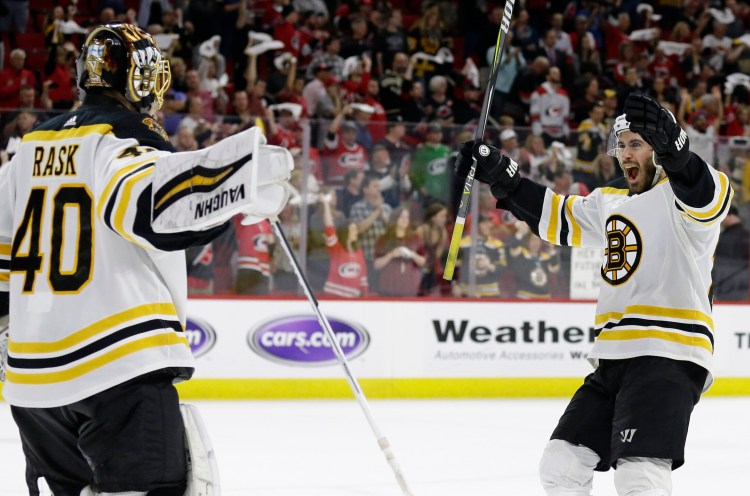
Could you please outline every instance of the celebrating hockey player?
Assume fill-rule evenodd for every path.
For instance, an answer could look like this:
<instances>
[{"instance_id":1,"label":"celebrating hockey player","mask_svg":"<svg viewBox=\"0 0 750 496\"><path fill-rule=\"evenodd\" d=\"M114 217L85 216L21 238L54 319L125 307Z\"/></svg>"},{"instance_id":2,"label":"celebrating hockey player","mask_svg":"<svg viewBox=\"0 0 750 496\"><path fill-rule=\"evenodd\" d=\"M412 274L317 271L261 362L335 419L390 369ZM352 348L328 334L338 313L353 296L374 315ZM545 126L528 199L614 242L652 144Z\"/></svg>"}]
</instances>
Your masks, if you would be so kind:
<instances>
[{"instance_id":1,"label":"celebrating hockey player","mask_svg":"<svg viewBox=\"0 0 750 496\"><path fill-rule=\"evenodd\" d=\"M42 476L56 496L115 494L172 496L218 494L218 480L211 466L210 445L194 408L179 405L174 382L191 378L194 364L184 331L186 304L186 248L211 241L226 229L231 218L241 212L249 223L275 217L287 202L292 159L288 151L267 145L257 129L250 129L203 150L174 154L166 134L153 118L170 83L170 68L151 36L131 24L114 24L97 27L87 36L77 63L77 80L84 102L80 109L48 121L25 137L12 161L0 170L0 322L10 323L4 393L19 428L27 464L26 475L30 494L38 494L37 479Z\"/></svg>"},{"instance_id":2,"label":"celebrating hockey player","mask_svg":"<svg viewBox=\"0 0 750 496\"><path fill-rule=\"evenodd\" d=\"M623 187L602 187L585 197L559 195L519 175L517 164L482 141L464 143L456 163L456 173L466 177L473 157L477 162L476 179L489 184L499 208L509 210L543 239L559 245L603 248L602 281L595 319L597 337L588 358L595 370L575 393L546 446L539 467L541 482L549 496L589 496L592 489L593 472L616 468L614 479L619 496L670 496L672 471L684 464L684 449L691 413L701 394L712 384L711 368L714 342L711 312L711 260L718 240L721 220L726 216L732 194L728 178L689 150L689 139L672 114L646 95L631 94L614 126L611 153L618 158L624 172Z\"/></svg>"}]
</instances>

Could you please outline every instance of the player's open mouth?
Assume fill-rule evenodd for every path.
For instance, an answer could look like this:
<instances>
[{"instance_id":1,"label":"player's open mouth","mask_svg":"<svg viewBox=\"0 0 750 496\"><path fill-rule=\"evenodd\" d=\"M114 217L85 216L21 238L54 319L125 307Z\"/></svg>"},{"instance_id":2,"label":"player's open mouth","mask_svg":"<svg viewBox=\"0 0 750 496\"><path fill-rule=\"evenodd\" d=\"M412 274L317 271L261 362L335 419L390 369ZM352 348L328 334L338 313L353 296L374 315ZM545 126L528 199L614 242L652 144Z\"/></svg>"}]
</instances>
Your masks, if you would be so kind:
<instances>
[{"instance_id":1,"label":"player's open mouth","mask_svg":"<svg viewBox=\"0 0 750 496\"><path fill-rule=\"evenodd\" d=\"M625 174L627 179L629 183L635 183L639 177L640 171L640 167L633 165L629 166L625 166Z\"/></svg>"}]
</instances>

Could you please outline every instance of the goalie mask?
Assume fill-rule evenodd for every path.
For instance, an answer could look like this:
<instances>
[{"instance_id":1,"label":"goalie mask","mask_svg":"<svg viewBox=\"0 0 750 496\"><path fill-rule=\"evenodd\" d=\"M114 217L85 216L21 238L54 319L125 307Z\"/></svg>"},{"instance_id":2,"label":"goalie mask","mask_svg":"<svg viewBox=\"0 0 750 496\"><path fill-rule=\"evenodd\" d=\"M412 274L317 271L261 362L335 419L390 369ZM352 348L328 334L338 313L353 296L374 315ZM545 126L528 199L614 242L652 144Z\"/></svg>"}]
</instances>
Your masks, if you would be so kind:
<instances>
[{"instance_id":1,"label":"goalie mask","mask_svg":"<svg viewBox=\"0 0 750 496\"><path fill-rule=\"evenodd\" d=\"M171 79L169 64L157 46L152 36L135 26L128 24L107 24L94 29L86 38L76 65L77 71L77 83L83 99L87 91L102 88L112 89L121 94L141 112L153 115L163 104L163 96L169 86Z\"/></svg>"}]
</instances>

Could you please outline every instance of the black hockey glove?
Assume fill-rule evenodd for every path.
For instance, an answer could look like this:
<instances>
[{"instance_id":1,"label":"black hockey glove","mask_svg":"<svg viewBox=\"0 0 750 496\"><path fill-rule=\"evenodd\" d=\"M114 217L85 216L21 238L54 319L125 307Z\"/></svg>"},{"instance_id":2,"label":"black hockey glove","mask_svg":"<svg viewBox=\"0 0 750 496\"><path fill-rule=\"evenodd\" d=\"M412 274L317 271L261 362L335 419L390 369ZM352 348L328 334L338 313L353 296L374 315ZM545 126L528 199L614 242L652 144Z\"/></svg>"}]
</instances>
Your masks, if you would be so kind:
<instances>
[{"instance_id":1,"label":"black hockey glove","mask_svg":"<svg viewBox=\"0 0 750 496\"><path fill-rule=\"evenodd\" d=\"M477 162L477 169L476 178L482 182L489 184L492 193L495 198L499 200L503 199L509 195L519 184L521 177L519 172L517 163L501 153L498 149L492 146L488 145L482 140L478 140L474 143L473 156Z\"/></svg>"},{"instance_id":2,"label":"black hockey glove","mask_svg":"<svg viewBox=\"0 0 750 496\"><path fill-rule=\"evenodd\" d=\"M461 144L454 163L454 175L461 180L465 181L470 171L473 161L472 153L476 140L469 140ZM475 179L479 180L480 182L489 183L490 178L485 175L477 168L475 175Z\"/></svg>"},{"instance_id":3,"label":"black hockey glove","mask_svg":"<svg viewBox=\"0 0 750 496\"><path fill-rule=\"evenodd\" d=\"M677 122L673 114L668 110L664 108L653 98L640 94L630 94L625 102L624 111L631 131L640 135L653 149L656 162L664 167L667 172L679 170L686 165L689 159L689 141L687 135Z\"/></svg>"}]
</instances>

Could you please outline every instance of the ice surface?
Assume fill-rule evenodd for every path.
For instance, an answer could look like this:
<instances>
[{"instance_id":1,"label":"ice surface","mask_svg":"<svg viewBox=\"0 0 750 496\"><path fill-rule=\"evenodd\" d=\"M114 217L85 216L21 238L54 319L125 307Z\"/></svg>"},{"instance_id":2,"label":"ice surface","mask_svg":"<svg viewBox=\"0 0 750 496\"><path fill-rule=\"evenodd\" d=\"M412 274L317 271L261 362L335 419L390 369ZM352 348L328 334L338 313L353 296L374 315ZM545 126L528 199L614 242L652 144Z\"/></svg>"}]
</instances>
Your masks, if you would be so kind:
<instances>
[{"instance_id":1,"label":"ice surface","mask_svg":"<svg viewBox=\"0 0 750 496\"><path fill-rule=\"evenodd\" d=\"M219 461L224 496L398 496L402 494L355 399L347 401L271 401L197 402L210 432ZM405 400L369 402L380 429L387 436L415 496L492 496L543 495L536 476L537 461L546 441L568 401L564 400ZM750 398L705 397L694 411L686 452L687 464L674 473L674 496L704 496L708 494L747 494L750 477L750 459L748 453ZM0 402L0 495L26 495L21 444L7 404ZM611 472L595 475L595 496L615 496Z\"/></svg>"}]
</instances>

